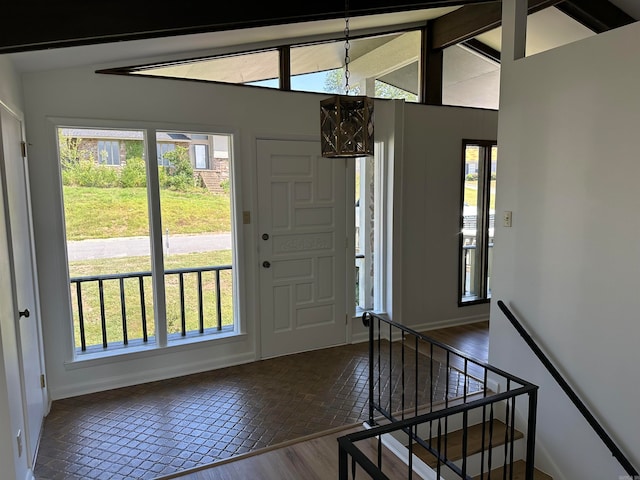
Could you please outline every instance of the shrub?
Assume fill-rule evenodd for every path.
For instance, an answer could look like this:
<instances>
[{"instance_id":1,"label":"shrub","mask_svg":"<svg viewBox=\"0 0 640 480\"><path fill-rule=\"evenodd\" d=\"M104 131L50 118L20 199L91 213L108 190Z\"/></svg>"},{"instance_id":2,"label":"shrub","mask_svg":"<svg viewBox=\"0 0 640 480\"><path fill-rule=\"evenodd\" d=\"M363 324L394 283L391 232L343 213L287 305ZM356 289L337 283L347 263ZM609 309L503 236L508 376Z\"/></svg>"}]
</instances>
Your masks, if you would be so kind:
<instances>
[{"instance_id":1,"label":"shrub","mask_svg":"<svg viewBox=\"0 0 640 480\"><path fill-rule=\"evenodd\" d=\"M134 157L132 158L127 158L126 164L122 167L120 175L120 185L125 188L132 187L142 187L146 186L146 168L144 160L140 157Z\"/></svg>"},{"instance_id":2,"label":"shrub","mask_svg":"<svg viewBox=\"0 0 640 480\"><path fill-rule=\"evenodd\" d=\"M169 161L170 167L164 167L166 178L165 182L161 184L168 188L181 191L187 191L196 188L196 182L187 147L178 146L173 150L165 153L164 158Z\"/></svg>"},{"instance_id":3,"label":"shrub","mask_svg":"<svg viewBox=\"0 0 640 480\"><path fill-rule=\"evenodd\" d=\"M62 166L62 179L64 185L88 187L113 187L119 185L119 170L109 167L95 164L92 158L73 161L63 161Z\"/></svg>"},{"instance_id":4,"label":"shrub","mask_svg":"<svg viewBox=\"0 0 640 480\"><path fill-rule=\"evenodd\" d=\"M230 192L230 183L229 179L224 179L220 184L220 186L225 194L229 194Z\"/></svg>"}]
</instances>

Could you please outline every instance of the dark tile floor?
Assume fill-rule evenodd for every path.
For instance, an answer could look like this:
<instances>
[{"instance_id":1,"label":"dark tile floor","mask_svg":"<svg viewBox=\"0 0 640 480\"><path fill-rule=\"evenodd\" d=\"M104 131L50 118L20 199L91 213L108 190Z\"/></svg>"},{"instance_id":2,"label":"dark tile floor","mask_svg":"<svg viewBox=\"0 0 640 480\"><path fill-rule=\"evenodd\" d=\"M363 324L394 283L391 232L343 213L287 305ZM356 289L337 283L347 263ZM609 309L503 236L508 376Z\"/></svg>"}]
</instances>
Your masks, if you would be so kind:
<instances>
[{"instance_id":1,"label":"dark tile floor","mask_svg":"<svg viewBox=\"0 0 640 480\"><path fill-rule=\"evenodd\" d=\"M331 348L271 359L158 382L150 383L55 401L45 423L35 470L36 480L79 479L150 479L174 473L293 439L366 420L368 391L368 344L357 344ZM457 395L464 381L457 372L439 368L433 379L437 394L443 397L445 377L451 395ZM384 379L379 383L383 392L399 387ZM388 398L396 398L395 389Z\"/></svg>"}]
</instances>

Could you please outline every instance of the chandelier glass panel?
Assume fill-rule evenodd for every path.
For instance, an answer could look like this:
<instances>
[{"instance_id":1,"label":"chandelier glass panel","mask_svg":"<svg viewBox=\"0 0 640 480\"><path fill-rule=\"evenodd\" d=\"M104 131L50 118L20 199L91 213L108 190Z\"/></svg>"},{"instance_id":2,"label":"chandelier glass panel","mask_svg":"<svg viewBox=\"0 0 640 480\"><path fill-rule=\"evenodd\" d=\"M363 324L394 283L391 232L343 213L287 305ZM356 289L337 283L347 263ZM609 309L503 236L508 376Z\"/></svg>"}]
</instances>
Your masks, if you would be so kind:
<instances>
[{"instance_id":1,"label":"chandelier glass panel","mask_svg":"<svg viewBox=\"0 0 640 480\"><path fill-rule=\"evenodd\" d=\"M346 14L345 25L345 95L336 95L321 101L320 117L321 123L321 146L322 156L328 158L352 158L373 155L374 145L374 104L373 99L363 96L349 96L349 20ZM348 13L348 4L344 10Z\"/></svg>"}]
</instances>

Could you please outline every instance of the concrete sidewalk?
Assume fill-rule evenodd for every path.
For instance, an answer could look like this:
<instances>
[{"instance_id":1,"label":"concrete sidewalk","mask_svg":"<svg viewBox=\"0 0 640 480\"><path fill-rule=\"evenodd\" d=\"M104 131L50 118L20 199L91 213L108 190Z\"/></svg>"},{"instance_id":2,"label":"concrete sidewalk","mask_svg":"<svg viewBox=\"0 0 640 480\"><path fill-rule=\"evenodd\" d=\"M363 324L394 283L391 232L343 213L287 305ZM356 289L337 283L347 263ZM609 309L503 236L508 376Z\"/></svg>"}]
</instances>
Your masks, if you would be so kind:
<instances>
[{"instance_id":1,"label":"concrete sidewalk","mask_svg":"<svg viewBox=\"0 0 640 480\"><path fill-rule=\"evenodd\" d=\"M136 256L150 256L150 237L121 237L121 238L95 239L67 242L69 261ZM171 235L169 237L163 236L163 244L164 252L170 254L204 252L218 250L231 250L231 233L225 233L213 234Z\"/></svg>"}]
</instances>

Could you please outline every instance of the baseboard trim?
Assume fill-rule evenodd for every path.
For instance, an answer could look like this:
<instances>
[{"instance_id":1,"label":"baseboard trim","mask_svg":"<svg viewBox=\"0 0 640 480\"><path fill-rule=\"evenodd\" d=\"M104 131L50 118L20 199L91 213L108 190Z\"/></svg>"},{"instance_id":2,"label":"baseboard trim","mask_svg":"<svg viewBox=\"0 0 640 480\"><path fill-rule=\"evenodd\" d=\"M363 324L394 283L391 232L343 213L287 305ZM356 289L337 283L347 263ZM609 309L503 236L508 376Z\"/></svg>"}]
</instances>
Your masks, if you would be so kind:
<instances>
[{"instance_id":1,"label":"baseboard trim","mask_svg":"<svg viewBox=\"0 0 640 480\"><path fill-rule=\"evenodd\" d=\"M169 367L164 366L156 369L100 379L93 382L87 382L56 388L50 388L49 392L52 400L56 400L108 390L116 388L120 388L199 373L211 370L243 364L255 361L255 356L253 352L216 358Z\"/></svg>"},{"instance_id":2,"label":"baseboard trim","mask_svg":"<svg viewBox=\"0 0 640 480\"><path fill-rule=\"evenodd\" d=\"M460 317L426 323L406 325L407 327L419 332L423 332L437 329L453 327L489 321L489 316L485 314L477 315L464 317Z\"/></svg>"}]
</instances>

